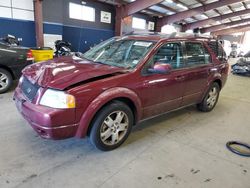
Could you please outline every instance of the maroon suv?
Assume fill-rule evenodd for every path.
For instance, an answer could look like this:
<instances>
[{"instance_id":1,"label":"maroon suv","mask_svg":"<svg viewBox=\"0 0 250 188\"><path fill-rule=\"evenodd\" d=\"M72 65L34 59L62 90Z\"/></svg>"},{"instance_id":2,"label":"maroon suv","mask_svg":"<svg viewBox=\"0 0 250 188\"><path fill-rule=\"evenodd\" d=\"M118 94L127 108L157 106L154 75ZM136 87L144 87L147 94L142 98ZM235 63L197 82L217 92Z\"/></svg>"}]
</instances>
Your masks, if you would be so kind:
<instances>
[{"instance_id":1,"label":"maroon suv","mask_svg":"<svg viewBox=\"0 0 250 188\"><path fill-rule=\"evenodd\" d=\"M91 49L80 58L74 57L64 57L28 66L23 70L23 74L15 91L14 98L17 107L20 112L38 134L45 138L62 139L72 137L81 137L89 136L92 143L101 150L111 150L117 148L127 139L132 127L140 121L160 114L191 105L197 105L198 109L205 112L211 111L216 105L220 91L226 81L228 73L228 63L224 52L221 46L216 40L203 37L187 36L183 34L167 35L149 35L135 35L116 37L102 43Z\"/></svg>"}]
</instances>

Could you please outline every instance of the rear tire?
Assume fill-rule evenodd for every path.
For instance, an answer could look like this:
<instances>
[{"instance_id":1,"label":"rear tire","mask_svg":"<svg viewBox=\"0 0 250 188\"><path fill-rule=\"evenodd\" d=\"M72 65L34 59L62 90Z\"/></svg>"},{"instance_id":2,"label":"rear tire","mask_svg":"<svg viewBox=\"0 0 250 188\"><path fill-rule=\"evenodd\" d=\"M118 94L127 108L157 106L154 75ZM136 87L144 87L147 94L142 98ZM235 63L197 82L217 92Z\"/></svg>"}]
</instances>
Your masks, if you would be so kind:
<instances>
[{"instance_id":1,"label":"rear tire","mask_svg":"<svg viewBox=\"0 0 250 188\"><path fill-rule=\"evenodd\" d=\"M13 79L11 75L7 70L0 68L0 94L3 93L4 93L9 90L13 82Z\"/></svg>"},{"instance_id":2,"label":"rear tire","mask_svg":"<svg viewBox=\"0 0 250 188\"><path fill-rule=\"evenodd\" d=\"M105 106L98 112L93 121L92 127L90 133L90 140L93 145L97 148L103 151L109 151L117 148L126 140L129 135L131 131L134 120L134 117L132 112L130 108L124 103L119 101L115 101Z\"/></svg>"},{"instance_id":3,"label":"rear tire","mask_svg":"<svg viewBox=\"0 0 250 188\"><path fill-rule=\"evenodd\" d=\"M216 105L218 101L220 91L220 87L218 83L214 82L210 87L208 91L203 99L201 103L197 104L198 111L199 110L203 112L209 112L213 110Z\"/></svg>"}]
</instances>

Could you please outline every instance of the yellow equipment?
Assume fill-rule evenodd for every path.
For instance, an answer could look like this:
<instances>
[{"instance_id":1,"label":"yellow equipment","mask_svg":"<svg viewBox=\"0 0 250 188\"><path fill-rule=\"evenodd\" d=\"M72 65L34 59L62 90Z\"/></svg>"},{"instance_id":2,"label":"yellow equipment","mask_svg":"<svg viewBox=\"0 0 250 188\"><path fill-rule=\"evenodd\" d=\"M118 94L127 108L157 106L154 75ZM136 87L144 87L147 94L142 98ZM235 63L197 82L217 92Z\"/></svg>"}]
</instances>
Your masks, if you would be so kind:
<instances>
[{"instance_id":1,"label":"yellow equipment","mask_svg":"<svg viewBox=\"0 0 250 188\"><path fill-rule=\"evenodd\" d=\"M31 49L32 53L32 54L34 57L35 62L45 61L48 60L53 59L54 52L52 48L45 47L43 48L33 48Z\"/></svg>"}]
</instances>

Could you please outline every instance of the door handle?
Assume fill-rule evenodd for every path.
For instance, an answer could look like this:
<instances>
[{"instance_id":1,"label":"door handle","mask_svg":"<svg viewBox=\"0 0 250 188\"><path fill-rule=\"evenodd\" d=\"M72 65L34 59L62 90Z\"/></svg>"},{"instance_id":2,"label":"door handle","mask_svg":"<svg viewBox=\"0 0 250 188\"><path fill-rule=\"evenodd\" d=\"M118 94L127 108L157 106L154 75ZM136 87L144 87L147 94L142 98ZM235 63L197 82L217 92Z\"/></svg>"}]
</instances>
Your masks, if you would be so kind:
<instances>
[{"instance_id":1,"label":"door handle","mask_svg":"<svg viewBox=\"0 0 250 188\"><path fill-rule=\"evenodd\" d=\"M176 79L174 80L179 81L183 81L185 78L185 76L178 76L174 78Z\"/></svg>"}]
</instances>

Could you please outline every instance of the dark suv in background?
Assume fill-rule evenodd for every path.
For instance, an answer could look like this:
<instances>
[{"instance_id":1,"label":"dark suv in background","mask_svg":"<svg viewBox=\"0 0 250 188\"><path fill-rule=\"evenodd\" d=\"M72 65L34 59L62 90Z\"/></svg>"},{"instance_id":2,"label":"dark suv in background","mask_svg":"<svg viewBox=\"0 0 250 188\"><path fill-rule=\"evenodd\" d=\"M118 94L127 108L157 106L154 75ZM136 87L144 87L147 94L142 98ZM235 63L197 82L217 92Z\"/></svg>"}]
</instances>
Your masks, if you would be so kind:
<instances>
[{"instance_id":1,"label":"dark suv in background","mask_svg":"<svg viewBox=\"0 0 250 188\"><path fill-rule=\"evenodd\" d=\"M23 74L15 91L14 98L18 110L38 134L45 138L62 139L75 136L79 138L89 136L92 143L101 150L111 150L120 146L127 138L131 130L132 126L143 120L171 111L191 105L197 105L198 109L205 112L211 111L215 106L219 98L219 94L227 79L228 73L228 65L226 56L220 43L213 39L191 35L177 33L170 35L152 34L136 34L128 36L116 37L102 43L91 49L80 58L72 57L64 57L29 66L23 70Z\"/></svg>"}]
</instances>

